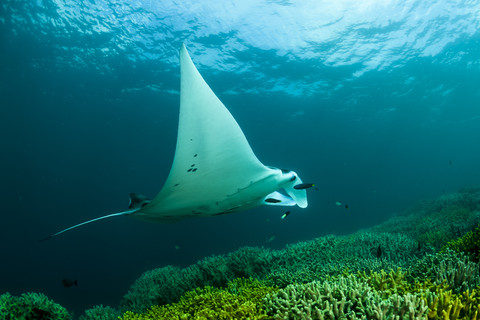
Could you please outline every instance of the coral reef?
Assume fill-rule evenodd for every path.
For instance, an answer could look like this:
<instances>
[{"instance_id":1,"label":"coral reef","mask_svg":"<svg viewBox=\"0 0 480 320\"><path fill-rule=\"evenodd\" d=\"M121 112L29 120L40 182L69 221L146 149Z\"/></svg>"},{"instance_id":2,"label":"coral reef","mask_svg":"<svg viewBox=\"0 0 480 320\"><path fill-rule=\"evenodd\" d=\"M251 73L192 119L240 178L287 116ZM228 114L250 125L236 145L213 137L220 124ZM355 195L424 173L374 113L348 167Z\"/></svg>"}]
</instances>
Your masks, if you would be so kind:
<instances>
[{"instance_id":1,"label":"coral reef","mask_svg":"<svg viewBox=\"0 0 480 320\"><path fill-rule=\"evenodd\" d=\"M428 254L426 255L409 268L411 278L415 280L424 279L429 280L433 283L438 285L446 282L456 293L474 289L480 285L480 269L478 264L472 261L464 254L448 249L444 252L440 252L436 254Z\"/></svg>"},{"instance_id":2,"label":"coral reef","mask_svg":"<svg viewBox=\"0 0 480 320\"><path fill-rule=\"evenodd\" d=\"M117 309L99 306L86 310L79 320L98 319L102 320L177 319L361 319L395 320L404 319L480 320L480 188L471 188L420 203L408 210L406 214L397 216L377 226L345 236L328 235L308 241L291 244L281 250L245 247L225 255L207 257L186 268L169 266L145 272L133 283ZM17 298L5 293L0 298L0 319L72 319L71 315L62 307L40 294L29 293Z\"/></svg>"},{"instance_id":3,"label":"coral reef","mask_svg":"<svg viewBox=\"0 0 480 320\"><path fill-rule=\"evenodd\" d=\"M267 296L263 301L268 314L274 319L311 319L315 320L332 319L374 319L378 320L389 319L477 319L480 312L480 292L479 288L459 294L455 294L446 283L435 285L428 281L424 282L407 283L405 273L399 269L395 271L366 274L345 274L339 277L330 278L324 281L315 281L305 284L293 284Z\"/></svg>"},{"instance_id":4,"label":"coral reef","mask_svg":"<svg viewBox=\"0 0 480 320\"><path fill-rule=\"evenodd\" d=\"M172 266L156 269L148 271L141 275L130 288L128 292L123 298L120 307L122 311L130 310L139 313L143 312L151 306L167 304L177 301L186 292L195 288L206 286L223 287L227 286L228 282L241 277L249 277L262 278L264 274L268 271L268 266L271 265L273 257L270 250L262 248L255 248L245 247L227 255L208 257L187 268L183 269Z\"/></svg>"},{"instance_id":5,"label":"coral reef","mask_svg":"<svg viewBox=\"0 0 480 320\"><path fill-rule=\"evenodd\" d=\"M435 199L422 201L416 204L404 213L370 229L373 232L381 232L400 233L411 237L419 242L422 248L433 247L436 251L450 241L458 238L475 227L480 223L480 187L463 188L457 192L443 195Z\"/></svg>"},{"instance_id":6,"label":"coral reef","mask_svg":"<svg viewBox=\"0 0 480 320\"><path fill-rule=\"evenodd\" d=\"M457 239L455 239L447 243L441 250L442 252L447 249L451 249L458 252L462 252L467 254L471 257L474 262L479 262L480 256L480 226L477 226L474 230L470 231L463 236Z\"/></svg>"},{"instance_id":7,"label":"coral reef","mask_svg":"<svg viewBox=\"0 0 480 320\"><path fill-rule=\"evenodd\" d=\"M184 294L177 303L160 306L153 306L144 313L138 314L128 311L124 315L122 319L127 320L180 319L268 319L266 313L262 306L262 299L268 294L276 291L276 288L266 286L258 280L238 278L228 284L227 289L220 289L208 286L201 289L197 288Z\"/></svg>"},{"instance_id":8,"label":"coral reef","mask_svg":"<svg viewBox=\"0 0 480 320\"><path fill-rule=\"evenodd\" d=\"M43 294L39 293L30 293L23 293L20 297L13 296L8 293L2 294L0 297L0 319L5 320L19 320L23 319L50 320L68 320L72 319L72 315L63 307L53 301Z\"/></svg>"},{"instance_id":9,"label":"coral reef","mask_svg":"<svg viewBox=\"0 0 480 320\"><path fill-rule=\"evenodd\" d=\"M113 308L108 306L98 305L86 310L84 315L80 316L79 320L118 320L118 318L123 314L117 310Z\"/></svg>"},{"instance_id":10,"label":"coral reef","mask_svg":"<svg viewBox=\"0 0 480 320\"><path fill-rule=\"evenodd\" d=\"M322 282L316 281L306 284L292 284L276 293L268 295L265 299L266 312L275 319L312 319L316 320L331 319L381 319L400 318L421 319L425 318L427 308L424 301L409 293L403 294L393 293L382 297L381 291L378 291L370 285L366 279L350 274L326 280Z\"/></svg>"}]
</instances>

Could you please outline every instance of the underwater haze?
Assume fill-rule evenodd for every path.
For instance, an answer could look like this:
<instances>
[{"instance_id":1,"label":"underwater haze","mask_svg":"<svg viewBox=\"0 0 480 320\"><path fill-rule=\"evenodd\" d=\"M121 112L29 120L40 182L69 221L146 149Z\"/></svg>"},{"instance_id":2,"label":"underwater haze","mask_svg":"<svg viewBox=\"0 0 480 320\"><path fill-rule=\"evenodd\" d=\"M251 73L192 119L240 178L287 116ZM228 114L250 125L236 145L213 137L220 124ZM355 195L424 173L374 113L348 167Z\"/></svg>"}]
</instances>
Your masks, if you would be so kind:
<instances>
[{"instance_id":1,"label":"underwater haze","mask_svg":"<svg viewBox=\"0 0 480 320\"><path fill-rule=\"evenodd\" d=\"M480 1L419 0L261 1L186 1L119 0L115 1L5 0L0 5L0 195L1 203L0 244L1 252L0 293L42 292L76 314L93 305L116 305L137 277L147 270L168 265L186 266L209 255L226 253L247 245L276 248L328 234L345 234L383 222L421 200L480 183ZM319 190L308 189L308 209L293 208L288 218L280 219L288 208L265 206L221 217L185 220L171 224L155 224L124 217L100 221L68 232L43 243L37 240L77 223L128 208L130 192L136 192L153 198L160 190L170 170L175 149L179 107L179 49L184 42L199 72L239 123L257 157L265 164L296 171L304 181L314 183ZM64 278L78 280L78 286L62 287Z\"/></svg>"}]
</instances>

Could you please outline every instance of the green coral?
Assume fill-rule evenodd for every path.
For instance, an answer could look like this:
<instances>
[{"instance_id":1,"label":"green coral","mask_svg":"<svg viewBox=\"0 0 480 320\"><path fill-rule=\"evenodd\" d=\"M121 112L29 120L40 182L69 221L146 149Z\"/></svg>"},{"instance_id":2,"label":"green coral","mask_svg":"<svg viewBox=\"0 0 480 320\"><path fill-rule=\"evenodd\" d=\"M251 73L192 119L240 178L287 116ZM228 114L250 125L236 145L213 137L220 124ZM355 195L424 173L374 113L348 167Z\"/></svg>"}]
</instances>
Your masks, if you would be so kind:
<instances>
[{"instance_id":1,"label":"green coral","mask_svg":"<svg viewBox=\"0 0 480 320\"><path fill-rule=\"evenodd\" d=\"M133 311L139 313L143 312L150 307L154 305L162 305L176 302L186 292L195 288L204 286L223 287L227 286L228 282L241 277L263 278L268 271L268 267L272 265L273 255L269 249L244 247L227 255L214 256L206 258L189 267L184 269L172 266L168 266L161 268L148 271L141 275L130 288L127 294L123 297L120 307L121 311Z\"/></svg>"},{"instance_id":2,"label":"green coral","mask_svg":"<svg viewBox=\"0 0 480 320\"><path fill-rule=\"evenodd\" d=\"M394 269L407 266L417 259L417 242L408 236L389 233L375 233L363 231L347 236L337 236L329 235L306 242L302 242L290 245L286 248L275 253L277 257L272 264L269 272L265 277L269 284L278 286L282 288L293 283L305 283L331 276L341 274L345 269L353 272L365 270L378 271L385 269ZM381 256L377 256L377 250L380 245L382 252Z\"/></svg>"},{"instance_id":3,"label":"green coral","mask_svg":"<svg viewBox=\"0 0 480 320\"><path fill-rule=\"evenodd\" d=\"M176 319L268 319L265 311L261 306L262 299L268 294L276 291L276 288L266 286L261 282L257 280L240 278L229 282L227 289L221 289L209 286L203 288L199 288L186 292L177 303L160 306L153 306L144 313L139 314L128 311L123 316L123 320Z\"/></svg>"},{"instance_id":4,"label":"green coral","mask_svg":"<svg viewBox=\"0 0 480 320\"><path fill-rule=\"evenodd\" d=\"M24 293L19 298L8 293L6 293L0 296L0 319L5 320L27 320L31 319L42 320L70 320L72 317L65 308L56 303L43 294L39 293Z\"/></svg>"},{"instance_id":5,"label":"green coral","mask_svg":"<svg viewBox=\"0 0 480 320\"><path fill-rule=\"evenodd\" d=\"M413 265L408 268L409 272L408 276L413 281L423 281L428 280L437 285L446 282L455 293L460 293L469 290L471 291L480 285L480 268L479 264L472 261L462 252L457 252L447 248L444 252L440 252L436 254L428 254L416 261Z\"/></svg>"},{"instance_id":6,"label":"green coral","mask_svg":"<svg viewBox=\"0 0 480 320\"><path fill-rule=\"evenodd\" d=\"M458 294L454 293L446 282L439 284L434 284L429 280L421 282L408 283L407 272L397 269L388 272L348 274L329 278L323 282L315 281L305 284L292 284L283 289L268 295L264 300L267 313L275 319L310 319L314 320L333 319L421 319L444 320L471 320L480 318L480 287Z\"/></svg>"},{"instance_id":7,"label":"green coral","mask_svg":"<svg viewBox=\"0 0 480 320\"><path fill-rule=\"evenodd\" d=\"M459 190L458 192L443 195L435 199L422 201L415 205L404 213L370 229L372 232L386 232L397 233L408 235L419 242L419 249L431 252L431 249L438 250L449 241L457 238L480 223L480 187Z\"/></svg>"},{"instance_id":8,"label":"green coral","mask_svg":"<svg viewBox=\"0 0 480 320\"><path fill-rule=\"evenodd\" d=\"M121 316L121 312L120 312L113 308L108 306L99 305L92 308L85 310L85 315L80 316L79 320L118 320L119 316Z\"/></svg>"},{"instance_id":9,"label":"green coral","mask_svg":"<svg viewBox=\"0 0 480 320\"><path fill-rule=\"evenodd\" d=\"M372 272L371 270L368 276L365 271L360 272L356 275L366 280L369 285L376 290L383 293L384 297L392 294L405 293L411 289L411 285L407 281L407 273L400 268L395 269L397 270L392 270L388 273L383 270L379 272Z\"/></svg>"},{"instance_id":10,"label":"green coral","mask_svg":"<svg viewBox=\"0 0 480 320\"><path fill-rule=\"evenodd\" d=\"M470 231L463 236L457 239L453 240L449 242L443 247L441 251L445 251L447 249L451 249L458 252L462 252L467 254L471 257L474 262L479 262L480 258L480 226L477 226L475 229Z\"/></svg>"},{"instance_id":11,"label":"green coral","mask_svg":"<svg viewBox=\"0 0 480 320\"><path fill-rule=\"evenodd\" d=\"M427 311L425 303L409 293L401 295L395 293L384 297L381 293L373 288L364 277L351 274L345 274L338 277L331 278L323 282L315 281L305 284L292 284L276 293L268 295L265 299L267 313L275 319L310 319L314 320L333 319L398 319L410 318L415 319L422 319Z\"/></svg>"}]
</instances>

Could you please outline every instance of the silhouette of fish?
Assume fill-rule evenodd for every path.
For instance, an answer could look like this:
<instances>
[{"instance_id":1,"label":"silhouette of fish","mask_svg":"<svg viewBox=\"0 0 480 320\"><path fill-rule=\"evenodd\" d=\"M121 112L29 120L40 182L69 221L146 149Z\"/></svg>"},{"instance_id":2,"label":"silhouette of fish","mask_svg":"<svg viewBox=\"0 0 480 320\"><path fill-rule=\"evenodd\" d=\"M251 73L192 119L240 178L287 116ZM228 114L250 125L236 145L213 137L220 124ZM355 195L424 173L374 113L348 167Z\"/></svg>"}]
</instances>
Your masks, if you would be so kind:
<instances>
[{"instance_id":1,"label":"silhouette of fish","mask_svg":"<svg viewBox=\"0 0 480 320\"><path fill-rule=\"evenodd\" d=\"M302 183L295 185L293 188L297 190L302 190L310 188L315 186L314 184L310 183Z\"/></svg>"},{"instance_id":2,"label":"silhouette of fish","mask_svg":"<svg viewBox=\"0 0 480 320\"><path fill-rule=\"evenodd\" d=\"M377 249L376 257L379 258L382 256L382 250L380 244Z\"/></svg>"},{"instance_id":3,"label":"silhouette of fish","mask_svg":"<svg viewBox=\"0 0 480 320\"><path fill-rule=\"evenodd\" d=\"M65 277L62 281L62 286L66 288L69 287L73 286L73 285L77 286L78 284L77 285L77 280L73 280L66 278Z\"/></svg>"}]
</instances>

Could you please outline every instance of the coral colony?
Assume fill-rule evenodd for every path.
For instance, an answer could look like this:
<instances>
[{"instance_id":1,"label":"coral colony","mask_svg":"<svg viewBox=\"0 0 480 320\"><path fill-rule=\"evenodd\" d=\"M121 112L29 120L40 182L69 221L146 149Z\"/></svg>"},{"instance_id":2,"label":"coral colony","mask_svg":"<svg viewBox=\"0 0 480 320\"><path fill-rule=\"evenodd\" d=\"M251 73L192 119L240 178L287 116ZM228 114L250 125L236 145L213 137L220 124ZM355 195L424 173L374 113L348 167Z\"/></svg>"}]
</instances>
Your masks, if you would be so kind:
<instances>
[{"instance_id":1,"label":"coral colony","mask_svg":"<svg viewBox=\"0 0 480 320\"><path fill-rule=\"evenodd\" d=\"M327 235L313 240L292 244L281 250L256 247L245 247L226 255L208 257L186 268L168 266L146 272L132 285L118 307L97 306L84 312L80 320L200 319L479 319L480 297L479 253L480 241L480 187L445 195L435 200L425 201L378 226L346 236ZM16 297L7 293L0 296L0 319L73 319L68 311L42 294L28 293Z\"/></svg>"}]
</instances>

